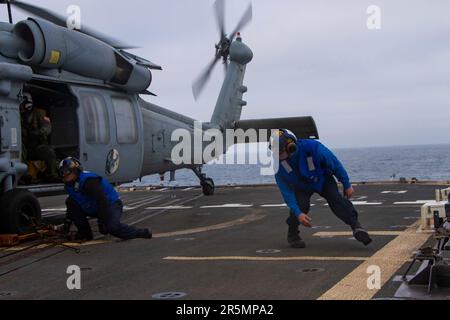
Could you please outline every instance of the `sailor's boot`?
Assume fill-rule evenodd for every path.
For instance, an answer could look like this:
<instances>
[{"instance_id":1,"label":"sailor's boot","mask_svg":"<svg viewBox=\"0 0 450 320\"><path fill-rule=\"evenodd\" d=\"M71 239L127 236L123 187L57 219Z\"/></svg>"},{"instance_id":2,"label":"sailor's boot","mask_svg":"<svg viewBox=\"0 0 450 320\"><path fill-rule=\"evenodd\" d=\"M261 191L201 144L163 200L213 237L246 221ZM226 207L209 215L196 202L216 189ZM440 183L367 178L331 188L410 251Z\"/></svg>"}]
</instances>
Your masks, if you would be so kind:
<instances>
[{"instance_id":1,"label":"sailor's boot","mask_svg":"<svg viewBox=\"0 0 450 320\"><path fill-rule=\"evenodd\" d=\"M373 241L370 236L368 232L363 228L359 222L356 223L356 224L352 226L353 234L355 239L360 242L366 246L370 245L372 242Z\"/></svg>"},{"instance_id":2,"label":"sailor's boot","mask_svg":"<svg viewBox=\"0 0 450 320\"><path fill-rule=\"evenodd\" d=\"M291 213L290 217L286 221L289 227L288 234L288 242L291 247L292 248L301 249L306 248L306 245L302 238L300 237L300 233L299 229L300 223L295 215Z\"/></svg>"}]
</instances>

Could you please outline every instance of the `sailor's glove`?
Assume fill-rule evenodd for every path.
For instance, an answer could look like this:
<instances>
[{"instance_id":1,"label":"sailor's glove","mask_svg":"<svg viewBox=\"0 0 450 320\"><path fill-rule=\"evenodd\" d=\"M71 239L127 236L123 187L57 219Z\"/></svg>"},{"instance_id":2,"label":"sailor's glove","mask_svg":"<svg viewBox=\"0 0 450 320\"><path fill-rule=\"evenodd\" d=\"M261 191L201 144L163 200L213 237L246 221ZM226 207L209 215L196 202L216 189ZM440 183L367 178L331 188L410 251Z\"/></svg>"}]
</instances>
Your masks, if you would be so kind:
<instances>
[{"instance_id":1,"label":"sailor's glove","mask_svg":"<svg viewBox=\"0 0 450 320\"><path fill-rule=\"evenodd\" d=\"M66 239L70 241L72 237L71 230L72 224L73 226L73 222L71 219L67 218L66 218L63 226L61 231L63 235Z\"/></svg>"}]
</instances>

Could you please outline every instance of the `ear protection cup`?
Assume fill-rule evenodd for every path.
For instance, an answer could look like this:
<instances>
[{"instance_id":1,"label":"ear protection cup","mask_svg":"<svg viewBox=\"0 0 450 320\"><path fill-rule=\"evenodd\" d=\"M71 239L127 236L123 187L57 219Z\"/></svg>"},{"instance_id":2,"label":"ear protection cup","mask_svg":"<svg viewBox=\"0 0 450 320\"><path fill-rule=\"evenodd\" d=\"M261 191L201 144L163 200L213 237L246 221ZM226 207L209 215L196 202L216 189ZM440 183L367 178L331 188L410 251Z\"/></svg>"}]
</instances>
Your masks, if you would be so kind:
<instances>
[{"instance_id":1,"label":"ear protection cup","mask_svg":"<svg viewBox=\"0 0 450 320\"><path fill-rule=\"evenodd\" d=\"M285 129L281 129L280 132L280 139L285 139L286 151L287 151L289 155L295 154L298 150L297 143L297 139L294 135L290 133L286 130Z\"/></svg>"},{"instance_id":2,"label":"ear protection cup","mask_svg":"<svg viewBox=\"0 0 450 320\"><path fill-rule=\"evenodd\" d=\"M289 143L288 144L286 148L287 152L291 155L296 153L298 149L297 146L296 142L294 141L293 141Z\"/></svg>"}]
</instances>

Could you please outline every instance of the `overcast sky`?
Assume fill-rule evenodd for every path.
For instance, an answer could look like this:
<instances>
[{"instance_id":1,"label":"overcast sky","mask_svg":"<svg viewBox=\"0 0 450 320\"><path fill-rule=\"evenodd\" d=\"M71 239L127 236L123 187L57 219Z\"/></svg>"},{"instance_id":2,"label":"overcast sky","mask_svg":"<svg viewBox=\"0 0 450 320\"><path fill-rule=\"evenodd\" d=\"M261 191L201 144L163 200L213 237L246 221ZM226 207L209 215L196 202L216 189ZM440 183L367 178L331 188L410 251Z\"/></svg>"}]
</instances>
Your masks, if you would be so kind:
<instances>
[{"instance_id":1,"label":"overcast sky","mask_svg":"<svg viewBox=\"0 0 450 320\"><path fill-rule=\"evenodd\" d=\"M255 58L248 67L245 82L249 89L245 97L248 102L243 114L244 119L308 116L314 116L320 131L322 141L333 148L348 147L450 143L450 0L339 0L278 0L254 0L253 5L253 22L242 32L244 40L254 51ZM219 38L212 12L213 0L134 0L122 1L100 0L28 0L63 14L69 5L79 5L82 10L82 23L141 47L133 52L163 66L164 72L154 72L154 80L150 90L158 94L157 98L145 98L159 105L203 121L210 120L223 79L222 66L218 67L200 100L195 103L191 89L192 81L213 57L215 44ZM230 33L249 3L241 0L227 0L227 25ZM369 31L366 24L368 18L367 9L371 5L378 5L382 11L382 30ZM24 19L24 15L15 9L15 20ZM0 14L5 19L5 7Z\"/></svg>"}]
</instances>

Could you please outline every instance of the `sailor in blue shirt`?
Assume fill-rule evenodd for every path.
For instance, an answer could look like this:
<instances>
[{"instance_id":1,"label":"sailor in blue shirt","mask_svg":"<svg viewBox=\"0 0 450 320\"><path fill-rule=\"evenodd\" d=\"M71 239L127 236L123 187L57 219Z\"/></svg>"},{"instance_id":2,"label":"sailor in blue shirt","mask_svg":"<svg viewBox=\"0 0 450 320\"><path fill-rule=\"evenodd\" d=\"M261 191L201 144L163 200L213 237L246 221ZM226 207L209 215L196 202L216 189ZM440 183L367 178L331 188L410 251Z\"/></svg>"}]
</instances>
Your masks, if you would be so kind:
<instances>
[{"instance_id":1,"label":"sailor in blue shirt","mask_svg":"<svg viewBox=\"0 0 450 320\"><path fill-rule=\"evenodd\" d=\"M78 230L78 234L75 240L89 241L93 239L93 234L87 217L98 219L99 232L105 235L111 234L111 235L124 240L129 240L138 238L151 239L153 235L149 229L138 229L124 224L120 222L123 211L123 204L118 193L108 181L95 173L84 171L79 161L74 158L67 158L60 163L59 170L65 184L65 189L69 196L66 202L67 210L67 219L75 224Z\"/></svg>"},{"instance_id":2,"label":"sailor in blue shirt","mask_svg":"<svg viewBox=\"0 0 450 320\"><path fill-rule=\"evenodd\" d=\"M312 220L310 216L311 200L312 195L316 193L325 198L335 215L352 228L355 238L366 246L372 242L368 232L363 229L358 219L358 213L350 200L354 193L348 174L344 167L334 154L320 142L313 140L299 140L287 130L281 129L275 139L279 139L279 169L276 175L276 180L283 197L291 212L287 222L289 226L288 241L292 248L306 248L305 241L300 237L299 226L312 227ZM344 197L339 191L336 179L344 186Z\"/></svg>"}]
</instances>

